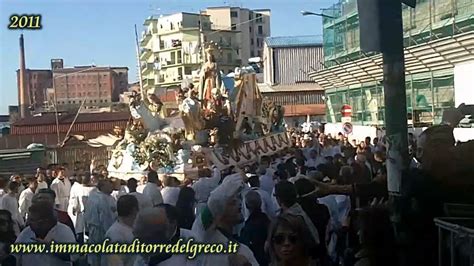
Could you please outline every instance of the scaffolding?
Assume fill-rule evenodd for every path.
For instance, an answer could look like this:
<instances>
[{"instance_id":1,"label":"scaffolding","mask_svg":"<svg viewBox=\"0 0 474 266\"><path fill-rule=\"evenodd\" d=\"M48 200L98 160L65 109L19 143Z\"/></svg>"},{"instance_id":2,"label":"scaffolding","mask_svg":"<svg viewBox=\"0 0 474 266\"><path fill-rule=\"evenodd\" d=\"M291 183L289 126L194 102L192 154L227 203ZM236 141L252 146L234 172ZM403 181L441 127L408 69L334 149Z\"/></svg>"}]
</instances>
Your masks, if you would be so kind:
<instances>
[{"instance_id":1,"label":"scaffolding","mask_svg":"<svg viewBox=\"0 0 474 266\"><path fill-rule=\"evenodd\" d=\"M417 0L416 8L409 8L404 5L402 11L405 38L404 39L405 47L417 45L433 40L474 30L474 0ZM357 10L357 0L342 0L328 8L323 9L321 12L329 17L323 17L323 42L325 62L327 67L358 59L368 55L360 52L359 21Z\"/></svg>"},{"instance_id":2,"label":"scaffolding","mask_svg":"<svg viewBox=\"0 0 474 266\"><path fill-rule=\"evenodd\" d=\"M417 0L417 5L415 9L403 6L406 79L408 121L414 126L427 125L441 122L443 110L454 106L454 78L453 69L456 64L468 60L474 60L474 0ZM344 0L339 2L328 8L322 10L323 14L330 17L323 17L324 59L324 69L309 74L313 80L326 90L327 122L340 122L340 109L343 104L350 104L354 110L352 119L355 124L370 125L384 125L384 103L382 58L380 54L372 53L364 53L360 51L359 26L357 11L357 0Z\"/></svg>"}]
</instances>

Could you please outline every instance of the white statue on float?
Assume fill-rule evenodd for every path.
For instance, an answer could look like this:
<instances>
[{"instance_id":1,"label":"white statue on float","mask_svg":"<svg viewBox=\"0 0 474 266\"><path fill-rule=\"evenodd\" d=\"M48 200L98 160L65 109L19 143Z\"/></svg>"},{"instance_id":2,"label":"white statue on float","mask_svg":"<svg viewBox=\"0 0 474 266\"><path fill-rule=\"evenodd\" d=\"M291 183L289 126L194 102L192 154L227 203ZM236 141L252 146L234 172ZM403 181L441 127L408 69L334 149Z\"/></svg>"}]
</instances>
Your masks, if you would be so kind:
<instances>
[{"instance_id":1,"label":"white statue on float","mask_svg":"<svg viewBox=\"0 0 474 266\"><path fill-rule=\"evenodd\" d=\"M112 157L109 163L108 170L111 175L123 179L135 178L143 176L149 168L159 171L172 172L175 161L173 153L170 146L172 141L168 133L169 124L161 115L162 102L155 93L154 88L146 91L143 90L140 95L137 93L132 93L130 104L130 110L133 120L132 124L128 126L125 132L125 137L115 147L112 153Z\"/></svg>"},{"instance_id":2,"label":"white statue on float","mask_svg":"<svg viewBox=\"0 0 474 266\"><path fill-rule=\"evenodd\" d=\"M165 129L168 125L167 121L161 117L161 112L163 104L159 98L155 93L155 89L153 88L148 90L145 92L141 92L141 95L134 94L131 96L130 111L134 119L138 119L142 121L145 128L152 132Z\"/></svg>"}]
</instances>

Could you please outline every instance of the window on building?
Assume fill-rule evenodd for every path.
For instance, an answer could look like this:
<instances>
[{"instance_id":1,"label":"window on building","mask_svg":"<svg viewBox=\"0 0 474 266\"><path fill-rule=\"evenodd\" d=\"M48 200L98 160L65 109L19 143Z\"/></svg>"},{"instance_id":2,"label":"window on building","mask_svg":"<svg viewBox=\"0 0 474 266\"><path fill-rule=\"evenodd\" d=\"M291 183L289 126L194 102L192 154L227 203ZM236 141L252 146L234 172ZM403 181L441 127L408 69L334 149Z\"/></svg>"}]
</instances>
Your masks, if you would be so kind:
<instances>
[{"instance_id":1,"label":"window on building","mask_svg":"<svg viewBox=\"0 0 474 266\"><path fill-rule=\"evenodd\" d=\"M252 20L253 18L253 13L251 12L249 12L249 20Z\"/></svg>"},{"instance_id":2,"label":"window on building","mask_svg":"<svg viewBox=\"0 0 474 266\"><path fill-rule=\"evenodd\" d=\"M238 17L238 12L236 11L232 11L230 12L231 16L231 17L236 18Z\"/></svg>"},{"instance_id":3,"label":"window on building","mask_svg":"<svg viewBox=\"0 0 474 266\"><path fill-rule=\"evenodd\" d=\"M252 49L250 52L250 57L255 57L254 51Z\"/></svg>"},{"instance_id":4,"label":"window on building","mask_svg":"<svg viewBox=\"0 0 474 266\"><path fill-rule=\"evenodd\" d=\"M170 30L174 30L174 26L172 22L170 22Z\"/></svg>"},{"instance_id":5,"label":"window on building","mask_svg":"<svg viewBox=\"0 0 474 266\"><path fill-rule=\"evenodd\" d=\"M191 75L192 73L192 68L190 67L185 67L184 70L184 74L187 75Z\"/></svg>"},{"instance_id":6,"label":"window on building","mask_svg":"<svg viewBox=\"0 0 474 266\"><path fill-rule=\"evenodd\" d=\"M183 78L183 68L181 67L179 68L178 69L178 80L182 80Z\"/></svg>"},{"instance_id":7,"label":"window on building","mask_svg":"<svg viewBox=\"0 0 474 266\"><path fill-rule=\"evenodd\" d=\"M264 26L260 25L258 27L258 33L259 35L263 35L263 27Z\"/></svg>"},{"instance_id":8,"label":"window on building","mask_svg":"<svg viewBox=\"0 0 474 266\"><path fill-rule=\"evenodd\" d=\"M263 18L262 14L258 13L256 13L256 22L258 23L262 23L263 22Z\"/></svg>"},{"instance_id":9,"label":"window on building","mask_svg":"<svg viewBox=\"0 0 474 266\"><path fill-rule=\"evenodd\" d=\"M178 64L181 64L182 62L182 55L181 51L177 51L176 56L176 60Z\"/></svg>"},{"instance_id":10,"label":"window on building","mask_svg":"<svg viewBox=\"0 0 474 266\"><path fill-rule=\"evenodd\" d=\"M250 45L254 45L254 39L252 37L250 40Z\"/></svg>"},{"instance_id":11,"label":"window on building","mask_svg":"<svg viewBox=\"0 0 474 266\"><path fill-rule=\"evenodd\" d=\"M258 50L258 57L262 57L262 50Z\"/></svg>"},{"instance_id":12,"label":"window on building","mask_svg":"<svg viewBox=\"0 0 474 266\"><path fill-rule=\"evenodd\" d=\"M176 59L175 61L176 57L175 58L176 53L174 52L169 53L171 54L171 63L169 64L176 64Z\"/></svg>"},{"instance_id":13,"label":"window on building","mask_svg":"<svg viewBox=\"0 0 474 266\"><path fill-rule=\"evenodd\" d=\"M237 30L236 24L231 24L231 30Z\"/></svg>"},{"instance_id":14,"label":"window on building","mask_svg":"<svg viewBox=\"0 0 474 266\"><path fill-rule=\"evenodd\" d=\"M251 34L253 30L251 26L249 26L249 31Z\"/></svg>"},{"instance_id":15,"label":"window on building","mask_svg":"<svg viewBox=\"0 0 474 266\"><path fill-rule=\"evenodd\" d=\"M165 44L164 40L160 40L160 50L165 49Z\"/></svg>"}]
</instances>

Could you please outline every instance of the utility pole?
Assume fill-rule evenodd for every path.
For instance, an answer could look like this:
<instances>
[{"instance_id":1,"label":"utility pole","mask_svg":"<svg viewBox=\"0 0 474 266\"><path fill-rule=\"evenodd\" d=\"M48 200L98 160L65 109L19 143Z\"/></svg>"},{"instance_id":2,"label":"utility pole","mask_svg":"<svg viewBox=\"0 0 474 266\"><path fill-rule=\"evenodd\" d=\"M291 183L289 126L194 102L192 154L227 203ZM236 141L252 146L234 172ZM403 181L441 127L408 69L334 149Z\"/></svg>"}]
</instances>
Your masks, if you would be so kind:
<instances>
[{"instance_id":1,"label":"utility pole","mask_svg":"<svg viewBox=\"0 0 474 266\"><path fill-rule=\"evenodd\" d=\"M407 171L409 167L407 119L405 78L403 33L402 2L414 8L417 1L411 0L358 0L358 10L360 22L360 30L361 50L365 52L381 52L383 59L383 80L385 111L385 123L387 148L387 182L392 208L391 220L396 231L398 242L401 247L400 260L400 266L410 265L409 253L410 237L405 234L409 226L403 218L402 177Z\"/></svg>"}]
</instances>

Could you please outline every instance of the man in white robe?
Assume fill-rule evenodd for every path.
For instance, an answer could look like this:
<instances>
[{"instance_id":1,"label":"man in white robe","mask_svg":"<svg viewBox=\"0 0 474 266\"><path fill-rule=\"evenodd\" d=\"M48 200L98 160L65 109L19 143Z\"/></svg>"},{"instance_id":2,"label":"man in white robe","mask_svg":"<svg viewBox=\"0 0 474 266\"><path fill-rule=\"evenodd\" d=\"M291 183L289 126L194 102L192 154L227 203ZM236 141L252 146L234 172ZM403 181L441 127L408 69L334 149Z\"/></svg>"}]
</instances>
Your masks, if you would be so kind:
<instances>
[{"instance_id":1,"label":"man in white robe","mask_svg":"<svg viewBox=\"0 0 474 266\"><path fill-rule=\"evenodd\" d=\"M240 194L244 185L243 181L244 177L244 173L238 168L239 173L227 176L219 186L211 192L207 206L203 211L196 219L193 225L192 230L195 235L198 242L215 243L223 243L226 247L230 242L237 243L239 242L233 238L232 234L234 226L241 223L243 219L241 208ZM232 265L232 261L235 257L228 254L206 254L200 258L202 265L207 265L211 266L216 265ZM259 265L251 251L245 244L239 244L237 254L243 256L250 265Z\"/></svg>"},{"instance_id":2,"label":"man in white robe","mask_svg":"<svg viewBox=\"0 0 474 266\"><path fill-rule=\"evenodd\" d=\"M219 184L221 177L220 171L215 167L212 172L207 168L198 170L198 174L199 178L191 187L195 192L195 198L197 203L196 208L196 215L199 215L203 209L207 206L207 201L210 195L211 191L215 189Z\"/></svg>"},{"instance_id":3,"label":"man in white robe","mask_svg":"<svg viewBox=\"0 0 474 266\"><path fill-rule=\"evenodd\" d=\"M65 171L67 171L63 168L58 169L58 175L53 181L50 187L55 193L56 195L56 208L62 211L67 211L68 206L71 187L71 184L68 178L66 178Z\"/></svg>"},{"instance_id":4,"label":"man in white robe","mask_svg":"<svg viewBox=\"0 0 474 266\"><path fill-rule=\"evenodd\" d=\"M33 196L34 196L35 192L37 189L38 184L35 178L30 178L28 181L29 187L24 190L21 192L19 200L19 211L22 218L26 220L27 218L27 214L28 210L31 205Z\"/></svg>"},{"instance_id":5,"label":"man in white robe","mask_svg":"<svg viewBox=\"0 0 474 266\"><path fill-rule=\"evenodd\" d=\"M55 215L53 205L50 203L43 202L39 203L33 203L29 210L28 220L29 226L25 228L17 238L16 243L23 243L27 244L34 243L49 243L54 240L57 243L75 243L75 237L72 231L68 226L58 222ZM76 256L65 253L20 253L15 255L17 258L17 265L27 266L31 265L40 266L70 266L75 258Z\"/></svg>"},{"instance_id":6,"label":"man in white robe","mask_svg":"<svg viewBox=\"0 0 474 266\"><path fill-rule=\"evenodd\" d=\"M109 180L100 180L98 186L98 190L91 192L86 203L84 217L89 235L89 243L102 243L105 239L105 235L107 231L116 219L116 203L114 198L110 195L113 189L112 184ZM96 266L100 265L100 255L90 254L88 256L88 261L92 266Z\"/></svg>"},{"instance_id":7,"label":"man in white robe","mask_svg":"<svg viewBox=\"0 0 474 266\"><path fill-rule=\"evenodd\" d=\"M133 225L139 210L139 204L137 198L131 195L122 195L117 202L117 210L118 216L117 220L107 231L105 235L110 241L110 243L131 244L135 238L133 232ZM133 266L137 256L133 254L113 254L111 255L106 255L102 256L102 266Z\"/></svg>"},{"instance_id":8,"label":"man in white robe","mask_svg":"<svg viewBox=\"0 0 474 266\"><path fill-rule=\"evenodd\" d=\"M157 173L154 171L150 171L148 174L148 181L143 190L143 195L144 195L150 198L153 206L157 206L159 204L163 203L163 198L159 187L158 184L159 181Z\"/></svg>"}]
</instances>

